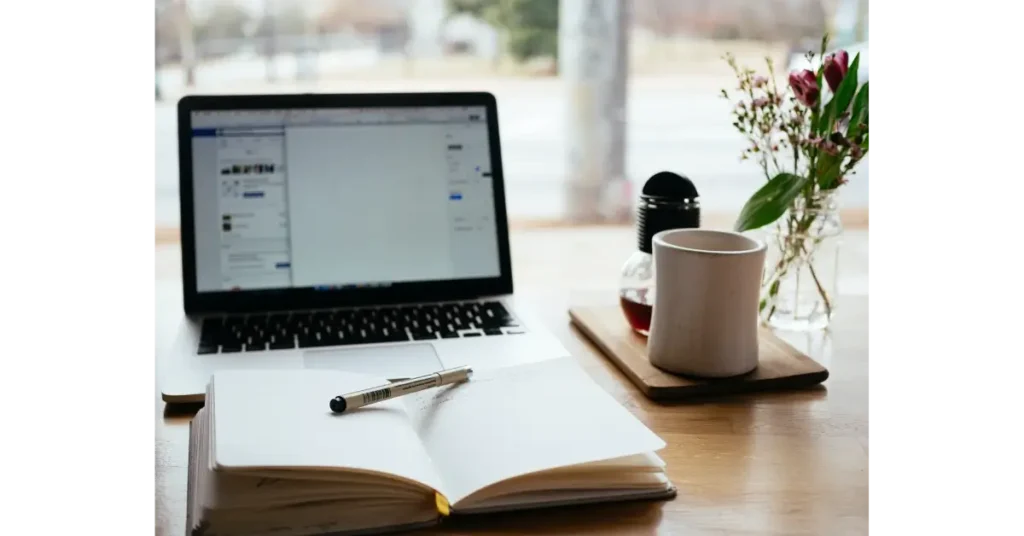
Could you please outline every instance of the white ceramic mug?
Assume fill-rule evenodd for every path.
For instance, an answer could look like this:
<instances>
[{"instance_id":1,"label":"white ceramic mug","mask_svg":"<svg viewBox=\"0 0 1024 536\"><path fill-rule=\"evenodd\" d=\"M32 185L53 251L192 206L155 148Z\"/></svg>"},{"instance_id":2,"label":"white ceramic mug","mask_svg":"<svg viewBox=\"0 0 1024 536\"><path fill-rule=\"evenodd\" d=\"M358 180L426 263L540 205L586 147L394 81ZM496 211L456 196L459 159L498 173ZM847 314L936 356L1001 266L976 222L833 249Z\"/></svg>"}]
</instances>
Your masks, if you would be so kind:
<instances>
[{"instance_id":1,"label":"white ceramic mug","mask_svg":"<svg viewBox=\"0 0 1024 536\"><path fill-rule=\"evenodd\" d=\"M758 308L760 287L766 251L765 244L738 233L698 229L677 229L660 232L652 239L655 275L655 297L648 343L648 358L653 365L668 372L694 376L719 378L745 374L755 369L758 363Z\"/></svg>"}]
</instances>

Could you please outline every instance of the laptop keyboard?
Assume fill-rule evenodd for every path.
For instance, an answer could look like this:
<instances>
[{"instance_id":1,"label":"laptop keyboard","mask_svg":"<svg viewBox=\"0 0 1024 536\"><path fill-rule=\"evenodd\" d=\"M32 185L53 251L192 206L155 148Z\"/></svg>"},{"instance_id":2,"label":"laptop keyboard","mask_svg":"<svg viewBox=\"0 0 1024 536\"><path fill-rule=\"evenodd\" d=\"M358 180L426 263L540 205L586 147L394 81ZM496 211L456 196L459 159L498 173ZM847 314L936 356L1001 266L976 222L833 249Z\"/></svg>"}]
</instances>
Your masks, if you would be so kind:
<instances>
[{"instance_id":1,"label":"laptop keyboard","mask_svg":"<svg viewBox=\"0 0 1024 536\"><path fill-rule=\"evenodd\" d=\"M423 340L515 334L522 333L518 323L498 301L487 301L428 305L384 307L303 312L236 315L206 318L203 323L198 353L203 354L242 352Z\"/></svg>"}]
</instances>

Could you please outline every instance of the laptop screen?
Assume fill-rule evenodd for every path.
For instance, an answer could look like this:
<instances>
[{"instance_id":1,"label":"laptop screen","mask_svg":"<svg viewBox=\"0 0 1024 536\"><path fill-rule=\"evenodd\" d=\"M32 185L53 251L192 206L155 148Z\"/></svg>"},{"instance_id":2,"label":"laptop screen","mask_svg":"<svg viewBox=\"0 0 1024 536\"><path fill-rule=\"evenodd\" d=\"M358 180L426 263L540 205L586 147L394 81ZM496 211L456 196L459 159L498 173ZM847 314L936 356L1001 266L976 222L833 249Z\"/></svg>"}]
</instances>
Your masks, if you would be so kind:
<instances>
[{"instance_id":1,"label":"laptop screen","mask_svg":"<svg viewBox=\"0 0 1024 536\"><path fill-rule=\"evenodd\" d=\"M284 110L191 111L196 281L198 293L295 288L332 289L389 286L393 283L487 278L501 275L486 109L482 106L437 107L288 109Z\"/></svg>"}]
</instances>

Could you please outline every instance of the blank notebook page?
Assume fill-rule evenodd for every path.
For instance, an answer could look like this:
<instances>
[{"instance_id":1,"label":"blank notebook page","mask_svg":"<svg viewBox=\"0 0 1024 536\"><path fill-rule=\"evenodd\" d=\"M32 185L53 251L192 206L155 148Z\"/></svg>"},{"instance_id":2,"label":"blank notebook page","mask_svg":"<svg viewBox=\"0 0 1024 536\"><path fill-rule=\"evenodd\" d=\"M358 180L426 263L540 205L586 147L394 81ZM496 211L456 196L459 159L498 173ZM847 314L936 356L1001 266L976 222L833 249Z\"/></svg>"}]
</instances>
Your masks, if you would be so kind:
<instances>
[{"instance_id":1,"label":"blank notebook page","mask_svg":"<svg viewBox=\"0 0 1024 536\"><path fill-rule=\"evenodd\" d=\"M338 395L386 384L384 378L337 371L315 370L220 371L213 376L213 412L214 460L217 468L345 468L394 474L422 483L435 489L443 489L442 482L411 424L403 403L399 400L385 401L344 415L334 415L329 408L329 400Z\"/></svg>"},{"instance_id":2,"label":"blank notebook page","mask_svg":"<svg viewBox=\"0 0 1024 536\"><path fill-rule=\"evenodd\" d=\"M651 452L661 449L666 444L602 389L570 357L500 369L475 371L471 381L405 397L419 433L447 487L448 499L454 503L480 488L507 479L544 470Z\"/></svg>"}]
</instances>

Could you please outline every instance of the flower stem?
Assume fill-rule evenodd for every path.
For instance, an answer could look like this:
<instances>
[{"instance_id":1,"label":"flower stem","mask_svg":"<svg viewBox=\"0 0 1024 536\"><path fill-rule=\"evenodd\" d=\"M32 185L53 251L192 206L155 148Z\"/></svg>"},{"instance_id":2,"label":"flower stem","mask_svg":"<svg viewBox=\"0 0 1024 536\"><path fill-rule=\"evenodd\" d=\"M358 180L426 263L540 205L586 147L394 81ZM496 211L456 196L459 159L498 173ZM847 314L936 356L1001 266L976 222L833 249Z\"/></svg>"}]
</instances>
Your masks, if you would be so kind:
<instances>
[{"instance_id":1,"label":"flower stem","mask_svg":"<svg viewBox=\"0 0 1024 536\"><path fill-rule=\"evenodd\" d=\"M821 283L817 275L813 262L808 262L808 268L814 282L821 297L826 310L826 315L831 319L832 311L832 306L826 290ZM817 247L820 241L814 246Z\"/></svg>"},{"instance_id":2,"label":"flower stem","mask_svg":"<svg viewBox=\"0 0 1024 536\"><path fill-rule=\"evenodd\" d=\"M766 296L760 308L762 312L768 306L768 312L765 318L766 322L771 320L777 310L777 300L783 281L789 274L793 266L803 256L827 315L831 317L833 308L832 301L827 290L822 283L814 264L814 253L822 243L822 239L807 235L817 222L820 228L824 227L824 222L819 222L819 206L810 190L804 195L804 205L801 211L792 206L784 224L780 222L776 227L776 244L779 249L780 257L769 277L763 284L763 288L767 288Z\"/></svg>"}]
</instances>

